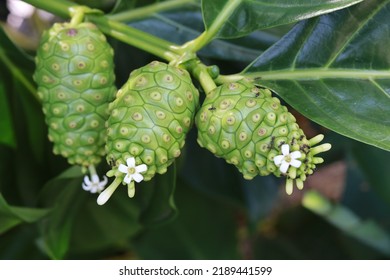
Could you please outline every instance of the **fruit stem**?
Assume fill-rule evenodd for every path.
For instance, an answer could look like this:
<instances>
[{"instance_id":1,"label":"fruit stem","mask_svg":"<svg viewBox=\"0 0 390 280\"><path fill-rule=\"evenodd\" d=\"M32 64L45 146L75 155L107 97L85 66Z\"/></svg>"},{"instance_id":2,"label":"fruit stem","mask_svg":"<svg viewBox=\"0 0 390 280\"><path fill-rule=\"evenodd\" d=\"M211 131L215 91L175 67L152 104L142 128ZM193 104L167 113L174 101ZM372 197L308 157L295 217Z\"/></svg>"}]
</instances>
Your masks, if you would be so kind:
<instances>
[{"instance_id":1,"label":"fruit stem","mask_svg":"<svg viewBox=\"0 0 390 280\"><path fill-rule=\"evenodd\" d=\"M236 9L242 2L242 0L228 0L219 12L217 16L213 21L207 28L203 33L193 40L188 42L179 48L184 52L197 52L205 46L217 36L221 29L224 24L228 21L229 17L233 14Z\"/></svg>"},{"instance_id":2,"label":"fruit stem","mask_svg":"<svg viewBox=\"0 0 390 280\"><path fill-rule=\"evenodd\" d=\"M90 21L96 24L101 30L101 31L110 36L128 44L136 47L148 52L168 61L176 60L178 56L170 50L174 48L174 45L173 43L164 40L142 31L136 29L119 22L110 20L103 16L92 15L88 15L87 18Z\"/></svg>"},{"instance_id":3,"label":"fruit stem","mask_svg":"<svg viewBox=\"0 0 390 280\"><path fill-rule=\"evenodd\" d=\"M200 83L202 87L206 94L207 95L213 90L217 87L214 81L210 75L208 69L209 68L198 60L194 60L188 63L187 63L186 67L192 74Z\"/></svg>"},{"instance_id":4,"label":"fruit stem","mask_svg":"<svg viewBox=\"0 0 390 280\"><path fill-rule=\"evenodd\" d=\"M246 76L238 74L234 74L232 75L219 75L215 80L216 83L218 84L222 84L227 83L236 82L244 78Z\"/></svg>"},{"instance_id":5,"label":"fruit stem","mask_svg":"<svg viewBox=\"0 0 390 280\"><path fill-rule=\"evenodd\" d=\"M98 14L97 10L91 9L85 6L78 6L82 9L87 9L87 12L84 13L85 19L94 23L105 33L110 36L128 44L141 49L157 56L170 62L170 61L177 60L180 55L174 51L178 49L178 47L172 43L150 34L131 27L119 22L113 20L109 20L106 16ZM74 3L64 0L49 1L37 0L22 0L25 2L44 10L65 18L69 18L73 16L75 9L79 9Z\"/></svg>"},{"instance_id":6,"label":"fruit stem","mask_svg":"<svg viewBox=\"0 0 390 280\"><path fill-rule=\"evenodd\" d=\"M198 1L192 0L167 0L169 1L160 2L146 6L134 9L119 13L106 16L111 20L126 22L133 21L139 19L148 17L153 15L153 14L167 10L174 9L181 6L188 4L192 4L196 5Z\"/></svg>"}]
</instances>

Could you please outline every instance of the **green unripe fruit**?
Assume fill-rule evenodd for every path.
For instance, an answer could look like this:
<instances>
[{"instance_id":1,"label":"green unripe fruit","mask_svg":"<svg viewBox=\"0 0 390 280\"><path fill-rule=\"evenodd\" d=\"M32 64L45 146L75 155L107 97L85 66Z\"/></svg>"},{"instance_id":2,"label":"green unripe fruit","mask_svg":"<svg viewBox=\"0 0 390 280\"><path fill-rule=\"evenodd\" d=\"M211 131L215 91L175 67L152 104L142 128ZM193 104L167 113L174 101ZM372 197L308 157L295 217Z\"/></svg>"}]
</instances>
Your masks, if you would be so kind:
<instances>
[{"instance_id":1,"label":"green unripe fruit","mask_svg":"<svg viewBox=\"0 0 390 280\"><path fill-rule=\"evenodd\" d=\"M192 126L196 110L199 104L199 93L192 83L191 78L186 70L155 61L132 72L126 84L117 92L116 99L110 105L111 114L107 122L108 134L106 147L107 151L107 161L114 166L114 172L120 164L125 164L127 159L133 157L138 165L147 164L147 171L142 174L145 181L150 180L156 173L163 174L167 169L180 154L185 141L186 134ZM124 176L124 174L116 172L116 176Z\"/></svg>"},{"instance_id":2,"label":"green unripe fruit","mask_svg":"<svg viewBox=\"0 0 390 280\"><path fill-rule=\"evenodd\" d=\"M292 193L292 180L297 183L298 188L302 188L307 175L313 174L316 163L322 162L321 158L314 157L314 155L330 148L330 144L324 144L315 148L313 146L323 139L320 135L313 140L308 140L303 132L299 127L293 115L287 111L286 107L281 105L279 99L273 97L269 89L254 86L250 81L242 80L237 82L221 85L208 94L201 108L196 116L196 124L198 128L198 142L200 146L206 148L218 157L224 158L227 162L236 166L246 179L251 179L258 175L264 176L273 173L276 177L284 176L288 178L286 188L288 193Z\"/></svg>"},{"instance_id":3,"label":"green unripe fruit","mask_svg":"<svg viewBox=\"0 0 390 280\"><path fill-rule=\"evenodd\" d=\"M107 42L105 37L96 26L90 23L80 23L75 26L68 23L55 23L52 28L43 34L36 56L36 70L34 74L34 79L38 85L38 94L42 102L43 110L48 128L49 139L54 143L53 152L67 158L70 164L77 164L85 167L97 164L105 153L104 146L106 134L105 122L108 117L108 104L113 100L116 89L114 83L115 79L113 61L113 50Z\"/></svg>"}]
</instances>

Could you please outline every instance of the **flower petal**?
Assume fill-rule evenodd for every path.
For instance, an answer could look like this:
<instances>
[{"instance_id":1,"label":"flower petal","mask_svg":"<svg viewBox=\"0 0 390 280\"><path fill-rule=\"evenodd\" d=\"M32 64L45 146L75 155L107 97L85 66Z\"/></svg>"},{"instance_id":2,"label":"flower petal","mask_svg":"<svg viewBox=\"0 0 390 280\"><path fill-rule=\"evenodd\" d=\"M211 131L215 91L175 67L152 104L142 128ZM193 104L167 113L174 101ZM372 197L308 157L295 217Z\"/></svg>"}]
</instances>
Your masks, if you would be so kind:
<instances>
[{"instance_id":1,"label":"flower petal","mask_svg":"<svg viewBox=\"0 0 390 280\"><path fill-rule=\"evenodd\" d=\"M283 160L281 166L280 165L280 170L282 173L286 173L288 169L290 164L287 162Z\"/></svg>"},{"instance_id":2,"label":"flower petal","mask_svg":"<svg viewBox=\"0 0 390 280\"><path fill-rule=\"evenodd\" d=\"M142 181L144 178L141 174L137 173L134 173L136 174L132 174L134 175L132 176L135 182L136 181L138 183Z\"/></svg>"},{"instance_id":3,"label":"flower petal","mask_svg":"<svg viewBox=\"0 0 390 280\"><path fill-rule=\"evenodd\" d=\"M103 181L99 182L98 187L99 185L99 191L102 191L107 183L108 181L107 177L105 175L103 178Z\"/></svg>"},{"instance_id":4,"label":"flower petal","mask_svg":"<svg viewBox=\"0 0 390 280\"><path fill-rule=\"evenodd\" d=\"M93 174L92 177L92 182L95 184L99 183L100 179L99 181L99 178L97 174Z\"/></svg>"},{"instance_id":5,"label":"flower petal","mask_svg":"<svg viewBox=\"0 0 390 280\"><path fill-rule=\"evenodd\" d=\"M126 174L128 173L128 167L126 165L122 164L120 164L118 168L119 171Z\"/></svg>"},{"instance_id":6,"label":"flower petal","mask_svg":"<svg viewBox=\"0 0 390 280\"><path fill-rule=\"evenodd\" d=\"M297 159L301 157L302 155L300 151L295 151L291 153L290 152L290 157L293 159Z\"/></svg>"},{"instance_id":7,"label":"flower petal","mask_svg":"<svg viewBox=\"0 0 390 280\"><path fill-rule=\"evenodd\" d=\"M285 156L289 155L290 149L289 145L287 144L283 144L281 148L282 152L283 155Z\"/></svg>"},{"instance_id":8,"label":"flower petal","mask_svg":"<svg viewBox=\"0 0 390 280\"><path fill-rule=\"evenodd\" d=\"M90 191L92 187L92 185L91 184L87 184L83 183L82 186L82 188L86 191Z\"/></svg>"},{"instance_id":9,"label":"flower petal","mask_svg":"<svg viewBox=\"0 0 390 280\"><path fill-rule=\"evenodd\" d=\"M299 168L301 166L302 162L298 160L294 159L293 158L290 162L290 165L294 167Z\"/></svg>"},{"instance_id":10,"label":"flower petal","mask_svg":"<svg viewBox=\"0 0 390 280\"><path fill-rule=\"evenodd\" d=\"M147 166L146 164L143 164L136 166L135 169L137 173L141 173L147 171Z\"/></svg>"},{"instance_id":11,"label":"flower petal","mask_svg":"<svg viewBox=\"0 0 390 280\"><path fill-rule=\"evenodd\" d=\"M284 158L284 156L282 155L278 155L276 156L275 156L273 160L274 160L275 165L279 166L282 162L282 161Z\"/></svg>"},{"instance_id":12,"label":"flower petal","mask_svg":"<svg viewBox=\"0 0 390 280\"><path fill-rule=\"evenodd\" d=\"M88 176L86 174L84 177L84 183L87 185L91 185L91 182Z\"/></svg>"},{"instance_id":13,"label":"flower petal","mask_svg":"<svg viewBox=\"0 0 390 280\"><path fill-rule=\"evenodd\" d=\"M124 183L129 184L131 182L133 175L131 175L127 174L124 178L123 181Z\"/></svg>"},{"instance_id":14,"label":"flower petal","mask_svg":"<svg viewBox=\"0 0 390 280\"><path fill-rule=\"evenodd\" d=\"M133 157L131 157L126 160L127 166L128 168L135 167L135 158Z\"/></svg>"}]
</instances>

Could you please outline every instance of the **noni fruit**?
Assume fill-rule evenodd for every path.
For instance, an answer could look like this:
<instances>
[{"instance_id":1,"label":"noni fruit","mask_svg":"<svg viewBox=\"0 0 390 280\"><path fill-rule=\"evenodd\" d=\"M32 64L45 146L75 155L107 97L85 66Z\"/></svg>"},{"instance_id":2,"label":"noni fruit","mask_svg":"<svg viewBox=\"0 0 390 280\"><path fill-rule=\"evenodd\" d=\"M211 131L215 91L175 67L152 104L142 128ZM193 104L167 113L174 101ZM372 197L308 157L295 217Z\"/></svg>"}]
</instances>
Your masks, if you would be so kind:
<instances>
[{"instance_id":1,"label":"noni fruit","mask_svg":"<svg viewBox=\"0 0 390 280\"><path fill-rule=\"evenodd\" d=\"M293 115L280 102L278 98L272 97L272 93L269 89L256 86L249 81L244 79L237 82L224 84L218 87L208 94L196 116L196 123L198 130L198 142L200 146L206 148L218 157L224 158L227 162L236 166L246 179L251 179L258 175L264 176L272 173L278 177L287 176L286 187L286 192L291 194L294 180L299 189L303 189L303 183L308 175L312 174L317 164L324 161L315 155L330 148L330 144L325 144L315 147L323 138L322 134L308 141L303 131L299 127Z\"/></svg>"},{"instance_id":2,"label":"noni fruit","mask_svg":"<svg viewBox=\"0 0 390 280\"><path fill-rule=\"evenodd\" d=\"M107 201L113 192L121 182L128 185L128 193L130 197L134 196L134 181L139 182L143 180L148 181L157 173L161 174L165 173L167 169L180 154L185 142L186 135L194 123L194 117L199 105L199 93L192 83L191 77L186 70L160 62L155 61L132 72L127 82L117 93L116 98L110 105L110 116L107 122L108 127L106 148L107 152L107 162L112 166L112 170L107 173L108 177L115 176L115 181L98 197L98 203L103 204Z\"/></svg>"}]
</instances>

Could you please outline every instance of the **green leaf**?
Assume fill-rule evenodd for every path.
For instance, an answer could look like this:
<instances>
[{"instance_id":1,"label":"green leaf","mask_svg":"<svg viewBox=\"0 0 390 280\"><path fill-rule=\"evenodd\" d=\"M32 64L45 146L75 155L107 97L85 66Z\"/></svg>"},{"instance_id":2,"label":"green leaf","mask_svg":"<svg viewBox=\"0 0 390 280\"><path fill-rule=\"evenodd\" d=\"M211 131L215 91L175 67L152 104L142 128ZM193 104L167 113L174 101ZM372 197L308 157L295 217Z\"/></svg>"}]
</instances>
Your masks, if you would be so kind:
<instances>
[{"instance_id":1,"label":"green leaf","mask_svg":"<svg viewBox=\"0 0 390 280\"><path fill-rule=\"evenodd\" d=\"M364 2L351 8L300 23L283 38L255 61L242 73L246 76L258 78L258 82L273 89L288 103L305 116L322 125L343 135L383 149L390 150L390 78L390 53L388 49L390 42L390 20L389 13L390 5L389 1L378 0Z\"/></svg>"},{"instance_id":2,"label":"green leaf","mask_svg":"<svg viewBox=\"0 0 390 280\"><path fill-rule=\"evenodd\" d=\"M158 175L149 183L139 186L141 192L137 195L137 199L139 195L142 201L147 200L147 203L143 203L143 210L140 217L140 223L145 226L155 226L172 221L177 216L177 210L174 199L174 195L176 186L176 168L175 164L168 169L167 173L162 176Z\"/></svg>"},{"instance_id":3,"label":"green leaf","mask_svg":"<svg viewBox=\"0 0 390 280\"><path fill-rule=\"evenodd\" d=\"M155 15L154 17L132 23L131 26L177 44L181 45L201 34L202 20L201 16L199 12L195 12L179 10L178 12L166 13L159 15ZM257 47L267 45L276 41L276 36L272 36L264 32L260 34L253 35L245 40L248 42L247 46L242 46L243 39L235 41L229 41L215 40L198 52L201 57L215 58L232 61L239 61L248 63L254 60L259 54L259 49L254 49L254 45Z\"/></svg>"},{"instance_id":4,"label":"green leaf","mask_svg":"<svg viewBox=\"0 0 390 280\"><path fill-rule=\"evenodd\" d=\"M134 244L136 252L142 259L238 259L238 238L236 233L237 227L237 214L231 206L203 195L189 187L187 184L179 179L176 194L178 207L180 214L174 222L155 229L146 231L138 238Z\"/></svg>"},{"instance_id":5,"label":"green leaf","mask_svg":"<svg viewBox=\"0 0 390 280\"><path fill-rule=\"evenodd\" d=\"M380 197L390 205L390 152L386 152L377 148L359 143L353 146L352 152L354 157L362 172L366 177L371 186L380 196Z\"/></svg>"},{"instance_id":6,"label":"green leaf","mask_svg":"<svg viewBox=\"0 0 390 280\"><path fill-rule=\"evenodd\" d=\"M302 202L303 206L326 219L327 221L346 233L356 238L366 244L380 251L385 254L390 255L390 235L375 223L374 221L370 220L363 221L347 208L337 204L333 204L326 198L314 191L309 191L305 193Z\"/></svg>"},{"instance_id":7,"label":"green leaf","mask_svg":"<svg viewBox=\"0 0 390 280\"><path fill-rule=\"evenodd\" d=\"M49 213L51 209L40 209L34 208L20 207L10 206L0 192L0 233L3 233L8 230L20 224L25 223L33 223L41 219Z\"/></svg>"},{"instance_id":8,"label":"green leaf","mask_svg":"<svg viewBox=\"0 0 390 280\"><path fill-rule=\"evenodd\" d=\"M4 84L3 86L4 81L1 80L2 77L0 77L0 131L1 131L0 136L0 144L4 144L14 148L16 147L16 142L13 128L12 123L11 112L10 114L9 104L7 99Z\"/></svg>"},{"instance_id":9,"label":"green leaf","mask_svg":"<svg viewBox=\"0 0 390 280\"><path fill-rule=\"evenodd\" d=\"M215 34L214 37L227 38L239 37L250 33L258 29L262 29L285 24L291 23L323 14L347 7L362 1L363 0L320 0L316 1L308 0L298 0L294 1L288 0L215 0L211 1L207 0L202 0L202 9L206 30Z\"/></svg>"}]
</instances>

